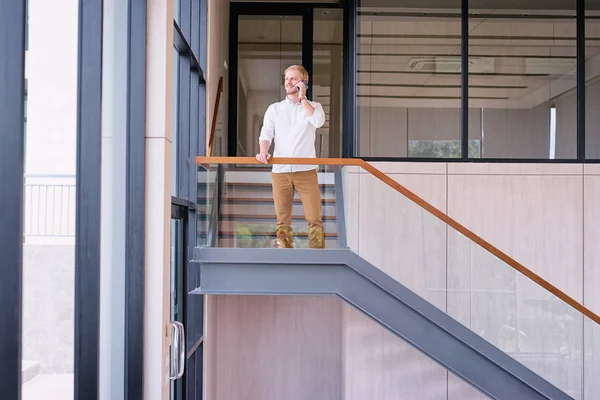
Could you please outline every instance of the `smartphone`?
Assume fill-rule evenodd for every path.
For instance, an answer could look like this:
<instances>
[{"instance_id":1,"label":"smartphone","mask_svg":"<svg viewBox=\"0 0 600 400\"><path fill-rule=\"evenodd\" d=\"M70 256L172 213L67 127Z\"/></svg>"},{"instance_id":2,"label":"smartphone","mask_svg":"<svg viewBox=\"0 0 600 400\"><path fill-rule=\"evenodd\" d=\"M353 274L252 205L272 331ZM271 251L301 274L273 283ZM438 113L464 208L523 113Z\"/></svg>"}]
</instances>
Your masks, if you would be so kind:
<instances>
[{"instance_id":1,"label":"smartphone","mask_svg":"<svg viewBox=\"0 0 600 400\"><path fill-rule=\"evenodd\" d=\"M307 81L303 80L301 81L304 83L306 90L307 92L309 87L309 86ZM295 87L297 88L297 91L301 91L300 90L299 86Z\"/></svg>"}]
</instances>

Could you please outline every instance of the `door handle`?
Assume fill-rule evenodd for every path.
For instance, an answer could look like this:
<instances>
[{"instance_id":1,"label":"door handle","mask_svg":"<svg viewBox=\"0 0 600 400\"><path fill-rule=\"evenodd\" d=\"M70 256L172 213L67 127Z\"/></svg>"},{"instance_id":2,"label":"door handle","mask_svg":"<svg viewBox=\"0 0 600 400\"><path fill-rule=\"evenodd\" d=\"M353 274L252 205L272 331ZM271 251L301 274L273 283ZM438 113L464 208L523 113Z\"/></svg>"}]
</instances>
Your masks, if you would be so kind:
<instances>
[{"instance_id":1,"label":"door handle","mask_svg":"<svg viewBox=\"0 0 600 400\"><path fill-rule=\"evenodd\" d=\"M183 324L177 321L171 321L170 323L174 331L174 335L172 336L171 349L171 369L172 375L169 376L170 380L176 380L182 377L184 373L186 357L185 346L185 332Z\"/></svg>"}]
</instances>

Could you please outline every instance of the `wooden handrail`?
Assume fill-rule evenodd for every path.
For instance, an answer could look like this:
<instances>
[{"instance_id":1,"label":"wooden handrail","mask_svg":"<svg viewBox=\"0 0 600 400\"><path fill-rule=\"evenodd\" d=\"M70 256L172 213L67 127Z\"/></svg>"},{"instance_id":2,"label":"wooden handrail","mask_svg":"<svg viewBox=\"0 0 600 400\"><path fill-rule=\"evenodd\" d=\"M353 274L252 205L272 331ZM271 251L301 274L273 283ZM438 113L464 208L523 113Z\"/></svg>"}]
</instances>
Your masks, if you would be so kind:
<instances>
[{"instance_id":1,"label":"wooden handrail","mask_svg":"<svg viewBox=\"0 0 600 400\"><path fill-rule=\"evenodd\" d=\"M221 94L223 91L223 76L221 76L218 82L217 94L215 102L215 106L212 121L209 141L207 149L207 156L211 157L212 151L214 138L216 127L219 109L220 100Z\"/></svg>"},{"instance_id":2,"label":"wooden handrail","mask_svg":"<svg viewBox=\"0 0 600 400\"><path fill-rule=\"evenodd\" d=\"M383 182L444 222L503 261L510 266L562 300L598 324L600 324L600 316L595 313L517 261L462 225L391 178L370 164L359 158L350 158L346 159L336 158L270 158L269 164L325 165L359 166ZM196 157L196 163L205 165L216 164L261 164L253 157Z\"/></svg>"}]
</instances>

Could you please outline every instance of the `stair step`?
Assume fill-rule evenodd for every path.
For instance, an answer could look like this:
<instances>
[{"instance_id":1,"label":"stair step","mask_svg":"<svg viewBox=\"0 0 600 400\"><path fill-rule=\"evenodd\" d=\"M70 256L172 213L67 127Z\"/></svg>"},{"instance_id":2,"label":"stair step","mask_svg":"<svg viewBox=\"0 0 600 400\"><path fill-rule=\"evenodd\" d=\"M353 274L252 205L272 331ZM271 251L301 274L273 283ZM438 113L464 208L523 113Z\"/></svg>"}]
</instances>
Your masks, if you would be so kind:
<instances>
[{"instance_id":1,"label":"stair step","mask_svg":"<svg viewBox=\"0 0 600 400\"><path fill-rule=\"evenodd\" d=\"M275 231L253 232L249 235L243 234L239 234L235 232L231 231L219 231L219 237L235 237L239 238L248 237L271 237L275 239L276 235ZM304 237L308 237L308 232L294 232L293 235L300 238ZM324 234L326 238L337 238L338 236L337 232L334 233L330 232Z\"/></svg>"},{"instance_id":2,"label":"stair step","mask_svg":"<svg viewBox=\"0 0 600 400\"><path fill-rule=\"evenodd\" d=\"M271 220L276 221L276 214L255 214L233 213L229 213L227 214L222 214L218 219L222 221L227 220ZM336 216L332 215L325 216L321 216L323 221L336 221ZM305 216L301 214L297 214L292 216L292 220L305 220ZM200 220L208 219L211 216L205 214L200 216Z\"/></svg>"},{"instance_id":3,"label":"stair step","mask_svg":"<svg viewBox=\"0 0 600 400\"><path fill-rule=\"evenodd\" d=\"M265 197L225 197L223 200L224 203L234 204L243 203L272 203L274 202L273 198ZM322 198L320 202L324 205L335 205L336 201L335 198L327 199L329 198ZM300 198L294 198L293 201L294 204L302 204Z\"/></svg>"},{"instance_id":4,"label":"stair step","mask_svg":"<svg viewBox=\"0 0 600 400\"><path fill-rule=\"evenodd\" d=\"M271 172L270 169L267 171L263 171L255 170L257 171L245 170L227 170L225 173L225 177L224 182L229 183L254 183L271 184L272 182ZM335 184L335 179L334 174L331 172L318 172L318 182L321 184Z\"/></svg>"},{"instance_id":5,"label":"stair step","mask_svg":"<svg viewBox=\"0 0 600 400\"><path fill-rule=\"evenodd\" d=\"M270 219L268 220L259 221L253 220L221 220L219 227L220 231L231 232L240 232L240 230L254 232L276 232L276 219ZM308 228L307 222L303 220L292 221L292 228L293 232L307 232ZM337 234L337 223L334 221L323 221L323 228L325 233L333 233Z\"/></svg>"},{"instance_id":6,"label":"stair step","mask_svg":"<svg viewBox=\"0 0 600 400\"><path fill-rule=\"evenodd\" d=\"M224 198L272 198L273 196L272 186L253 187L249 187L233 185L227 188L224 192ZM322 188L320 191L320 197L323 199L335 200L335 193L333 188ZM294 197L296 199L300 199L299 193L295 190Z\"/></svg>"},{"instance_id":7,"label":"stair step","mask_svg":"<svg viewBox=\"0 0 600 400\"><path fill-rule=\"evenodd\" d=\"M277 247L275 237L258 237L256 238L250 237L236 238L219 238L218 247L225 248L273 248ZM294 244L295 248L309 248L308 238L304 238L294 237ZM325 248L339 248L337 238L325 238Z\"/></svg>"},{"instance_id":8,"label":"stair step","mask_svg":"<svg viewBox=\"0 0 600 400\"><path fill-rule=\"evenodd\" d=\"M238 203L234 203L226 202L222 204L221 213L225 215L230 214L271 215L275 215L275 208L273 202L262 203L258 202ZM335 217L336 213L336 209L335 204L324 204L322 208L322 216L330 216ZM304 215L304 210L302 204L299 202L293 204L292 211L292 215Z\"/></svg>"},{"instance_id":9,"label":"stair step","mask_svg":"<svg viewBox=\"0 0 600 400\"><path fill-rule=\"evenodd\" d=\"M271 189L272 188L272 184L271 183L261 182L226 182L225 186L228 187L232 187L255 188L267 188ZM334 188L335 186L334 184L328 183L321 183L318 185L322 188Z\"/></svg>"}]
</instances>

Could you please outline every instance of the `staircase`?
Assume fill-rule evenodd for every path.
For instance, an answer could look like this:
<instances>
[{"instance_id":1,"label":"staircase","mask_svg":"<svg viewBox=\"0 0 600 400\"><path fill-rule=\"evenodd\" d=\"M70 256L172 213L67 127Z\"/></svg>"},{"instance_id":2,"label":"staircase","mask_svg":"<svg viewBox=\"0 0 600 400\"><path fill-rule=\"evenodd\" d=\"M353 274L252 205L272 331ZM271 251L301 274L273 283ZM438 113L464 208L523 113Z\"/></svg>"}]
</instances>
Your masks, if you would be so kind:
<instances>
[{"instance_id":1,"label":"staircase","mask_svg":"<svg viewBox=\"0 0 600 400\"><path fill-rule=\"evenodd\" d=\"M570 396L518 361L451 317L348 249L315 250L299 250L224 249L204 247L195 249L193 262L199 270L200 285L189 293L203 295L263 295L314 296L331 295L336 296L353 306L437 362L450 373L460 378L489 398L503 400L570 400ZM389 366L403 368L402 359L393 359Z\"/></svg>"},{"instance_id":2,"label":"staircase","mask_svg":"<svg viewBox=\"0 0 600 400\"><path fill-rule=\"evenodd\" d=\"M268 248L277 247L276 238L276 219L271 182L270 167L254 168L231 168L225 171L219 219L218 242L218 247L225 248ZM338 235L337 208L335 190L335 178L333 172L318 172L322 204L322 215L326 249L339 247ZM295 192L293 208L292 227L294 235L295 248L308 248L308 227L304 217L303 207L299 195Z\"/></svg>"}]
</instances>

